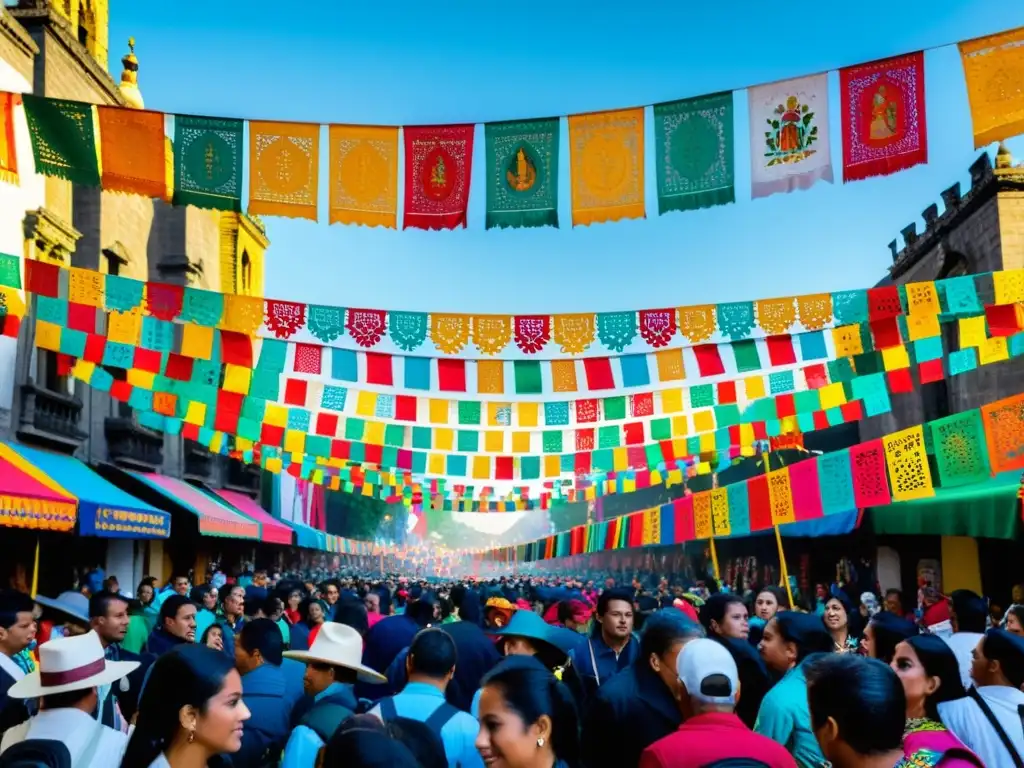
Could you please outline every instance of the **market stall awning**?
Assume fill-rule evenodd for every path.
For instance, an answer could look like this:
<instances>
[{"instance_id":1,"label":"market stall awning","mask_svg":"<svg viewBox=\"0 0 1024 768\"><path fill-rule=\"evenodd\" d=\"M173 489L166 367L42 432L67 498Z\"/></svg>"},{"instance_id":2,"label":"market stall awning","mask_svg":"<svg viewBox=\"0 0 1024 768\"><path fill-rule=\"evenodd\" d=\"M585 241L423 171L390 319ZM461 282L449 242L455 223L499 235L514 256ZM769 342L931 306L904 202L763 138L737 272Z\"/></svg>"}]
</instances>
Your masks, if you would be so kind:
<instances>
[{"instance_id":1,"label":"market stall awning","mask_svg":"<svg viewBox=\"0 0 1024 768\"><path fill-rule=\"evenodd\" d=\"M131 476L141 481L171 501L195 515L199 522L199 532L203 535L256 540L261 539L261 525L212 498L186 482L166 476L139 472L128 472Z\"/></svg>"},{"instance_id":2,"label":"market stall awning","mask_svg":"<svg viewBox=\"0 0 1024 768\"><path fill-rule=\"evenodd\" d=\"M883 534L965 536L983 538L1014 539L1017 531L1019 501L1017 495L1021 480L1020 474L1015 471L1003 473L980 483L952 488L937 488L934 497L904 502L897 502L881 507L872 507L870 511L871 525L876 533Z\"/></svg>"},{"instance_id":3,"label":"market stall awning","mask_svg":"<svg viewBox=\"0 0 1024 768\"><path fill-rule=\"evenodd\" d=\"M0 525L15 527L66 532L74 529L78 503L75 497L41 470L5 444L0 443Z\"/></svg>"},{"instance_id":4,"label":"market stall awning","mask_svg":"<svg viewBox=\"0 0 1024 768\"><path fill-rule=\"evenodd\" d=\"M300 547L326 552L331 551L328 546L328 534L305 524L293 521L284 521L294 529L296 537L296 544Z\"/></svg>"},{"instance_id":5,"label":"market stall awning","mask_svg":"<svg viewBox=\"0 0 1024 768\"><path fill-rule=\"evenodd\" d=\"M70 456L43 451L16 444L7 446L26 460L52 477L59 477L64 488L78 498L78 520L80 534L109 538L143 539L150 538L168 538L170 534L171 516L134 497L110 483L80 461Z\"/></svg>"},{"instance_id":6,"label":"market stall awning","mask_svg":"<svg viewBox=\"0 0 1024 768\"><path fill-rule=\"evenodd\" d=\"M274 518L268 513L255 501L244 494L228 490L213 490L213 493L223 501L257 522L262 526L262 540L269 543L291 545L293 541L293 530L283 522Z\"/></svg>"}]
</instances>

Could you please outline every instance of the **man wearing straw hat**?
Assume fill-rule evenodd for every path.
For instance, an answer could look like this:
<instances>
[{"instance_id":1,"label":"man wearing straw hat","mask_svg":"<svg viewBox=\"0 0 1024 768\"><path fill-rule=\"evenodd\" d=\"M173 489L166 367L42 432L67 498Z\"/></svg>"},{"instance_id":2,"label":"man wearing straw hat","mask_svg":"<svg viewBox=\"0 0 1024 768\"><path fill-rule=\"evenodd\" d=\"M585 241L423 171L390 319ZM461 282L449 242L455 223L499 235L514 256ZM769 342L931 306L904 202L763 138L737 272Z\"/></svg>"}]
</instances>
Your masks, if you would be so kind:
<instances>
[{"instance_id":1,"label":"man wearing straw hat","mask_svg":"<svg viewBox=\"0 0 1024 768\"><path fill-rule=\"evenodd\" d=\"M6 755L7 751L25 749L16 745L29 740L54 742L47 746L56 752L66 750L75 768L99 768L118 764L127 743L127 736L98 722L93 715L98 705L99 688L121 679L138 667L138 662L112 662L106 660L103 646L98 635L93 631L83 635L56 639L39 647L39 668L14 684L7 693L10 698L40 699L40 712L25 723L8 730L0 742L0 754L9 760L13 755Z\"/></svg>"},{"instance_id":2,"label":"man wearing straw hat","mask_svg":"<svg viewBox=\"0 0 1024 768\"><path fill-rule=\"evenodd\" d=\"M280 768L313 768L320 750L342 722L354 714L358 706L353 684L357 681L372 684L387 683L387 678L362 664L363 640L360 634L349 626L332 622L323 624L309 651L287 651L282 656L306 663L304 686L307 696L313 697L313 704L304 714L288 739Z\"/></svg>"}]
</instances>

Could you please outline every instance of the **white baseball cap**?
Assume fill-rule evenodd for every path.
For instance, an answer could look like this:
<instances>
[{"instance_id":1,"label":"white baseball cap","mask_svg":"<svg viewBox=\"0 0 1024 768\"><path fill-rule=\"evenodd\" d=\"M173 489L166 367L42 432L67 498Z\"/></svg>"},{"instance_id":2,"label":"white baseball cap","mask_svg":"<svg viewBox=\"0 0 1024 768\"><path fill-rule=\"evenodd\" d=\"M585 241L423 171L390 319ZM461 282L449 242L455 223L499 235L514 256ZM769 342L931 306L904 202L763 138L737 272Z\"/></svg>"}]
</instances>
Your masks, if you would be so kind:
<instances>
[{"instance_id":1,"label":"white baseball cap","mask_svg":"<svg viewBox=\"0 0 1024 768\"><path fill-rule=\"evenodd\" d=\"M732 705L736 704L739 685L738 673L736 663L727 649L715 640L699 638L685 644L677 659L677 674L688 695L708 704L725 705Z\"/></svg>"}]
</instances>

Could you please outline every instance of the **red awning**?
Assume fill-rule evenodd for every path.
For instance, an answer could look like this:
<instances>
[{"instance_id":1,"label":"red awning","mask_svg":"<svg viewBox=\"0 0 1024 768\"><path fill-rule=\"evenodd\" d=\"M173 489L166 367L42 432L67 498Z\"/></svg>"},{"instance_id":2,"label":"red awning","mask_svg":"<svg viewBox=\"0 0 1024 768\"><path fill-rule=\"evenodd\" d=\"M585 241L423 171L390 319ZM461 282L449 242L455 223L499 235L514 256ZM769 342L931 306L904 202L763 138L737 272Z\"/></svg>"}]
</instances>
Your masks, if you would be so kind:
<instances>
[{"instance_id":1,"label":"red awning","mask_svg":"<svg viewBox=\"0 0 1024 768\"><path fill-rule=\"evenodd\" d=\"M222 500L262 525L262 540L269 543L289 545L293 543L293 531L289 526L274 518L252 499L244 494L228 490L214 490L213 492Z\"/></svg>"}]
</instances>

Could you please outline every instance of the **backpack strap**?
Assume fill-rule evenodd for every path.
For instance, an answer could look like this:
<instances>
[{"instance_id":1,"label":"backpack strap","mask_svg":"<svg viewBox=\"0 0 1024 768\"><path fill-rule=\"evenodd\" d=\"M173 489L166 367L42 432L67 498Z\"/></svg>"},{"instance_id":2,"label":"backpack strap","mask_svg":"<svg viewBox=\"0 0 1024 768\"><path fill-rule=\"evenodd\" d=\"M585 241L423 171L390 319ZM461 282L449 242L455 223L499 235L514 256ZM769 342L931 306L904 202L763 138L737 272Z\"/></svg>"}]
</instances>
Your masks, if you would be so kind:
<instances>
[{"instance_id":1,"label":"backpack strap","mask_svg":"<svg viewBox=\"0 0 1024 768\"><path fill-rule=\"evenodd\" d=\"M393 699L394 698L389 696L379 701L378 705L380 708L381 719L385 723L392 721L397 717L397 709Z\"/></svg>"},{"instance_id":2,"label":"backpack strap","mask_svg":"<svg viewBox=\"0 0 1024 768\"><path fill-rule=\"evenodd\" d=\"M426 720L424 724L440 738L443 727L455 716L461 711L446 702L442 702Z\"/></svg>"},{"instance_id":3,"label":"backpack strap","mask_svg":"<svg viewBox=\"0 0 1024 768\"><path fill-rule=\"evenodd\" d=\"M325 744L329 741L340 724L354 713L342 704L328 703L322 703L315 706L306 713L299 724L311 729L316 733Z\"/></svg>"},{"instance_id":4,"label":"backpack strap","mask_svg":"<svg viewBox=\"0 0 1024 768\"><path fill-rule=\"evenodd\" d=\"M1024 768L1024 762L1014 746L1012 741L1003 728L987 703L978 692L976 687L972 686L968 691L968 695L974 700L996 733L1004 747L1008 752L1015 768Z\"/></svg>"}]
</instances>

